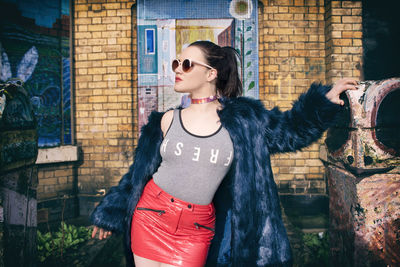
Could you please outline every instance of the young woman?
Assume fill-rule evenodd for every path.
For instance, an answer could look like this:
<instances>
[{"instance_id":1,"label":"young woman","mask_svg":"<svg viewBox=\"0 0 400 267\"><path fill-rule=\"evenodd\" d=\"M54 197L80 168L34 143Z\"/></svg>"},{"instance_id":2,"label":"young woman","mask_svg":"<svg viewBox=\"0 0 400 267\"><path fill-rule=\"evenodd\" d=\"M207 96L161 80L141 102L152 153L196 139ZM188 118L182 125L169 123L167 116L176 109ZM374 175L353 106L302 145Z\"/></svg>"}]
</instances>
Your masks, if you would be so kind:
<instances>
[{"instance_id":1,"label":"young woman","mask_svg":"<svg viewBox=\"0 0 400 267\"><path fill-rule=\"evenodd\" d=\"M197 41L186 48L171 65L176 75L175 92L190 93L191 105L186 108L179 107L163 113L154 111L149 118L149 122L141 130L141 135L135 153L135 159L128 173L123 176L118 186L112 187L93 213L91 219L94 225L93 238L98 230L100 239L108 237L113 232L125 232L127 263L131 267L134 261L136 266L270 266L290 266L292 261L291 250L281 216L279 199L270 164L271 153L295 151L307 146L320 138L322 134L332 123L343 102L338 95L348 89L356 89L357 82L349 78L340 80L333 87L315 84L295 102L291 110L282 113L278 108L266 110L261 101L241 96L243 90L238 76L236 51L228 47L221 47L209 41Z\"/></svg>"}]
</instances>

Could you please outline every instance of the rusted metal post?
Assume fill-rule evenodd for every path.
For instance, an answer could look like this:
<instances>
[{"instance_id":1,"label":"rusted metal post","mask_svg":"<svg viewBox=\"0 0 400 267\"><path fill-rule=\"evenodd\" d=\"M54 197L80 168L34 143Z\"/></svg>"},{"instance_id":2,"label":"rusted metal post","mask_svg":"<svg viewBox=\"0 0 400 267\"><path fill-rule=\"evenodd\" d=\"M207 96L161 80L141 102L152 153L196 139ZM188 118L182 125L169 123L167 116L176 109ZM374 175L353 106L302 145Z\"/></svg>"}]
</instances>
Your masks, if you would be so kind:
<instances>
[{"instance_id":1,"label":"rusted metal post","mask_svg":"<svg viewBox=\"0 0 400 267\"><path fill-rule=\"evenodd\" d=\"M357 91L348 91L343 96L346 106L335 127L329 129L326 141L326 146L321 146L320 157L326 166L330 203L330 238L332 266L400 266L400 134L400 78L395 78L381 81L369 81L361 83Z\"/></svg>"}]
</instances>

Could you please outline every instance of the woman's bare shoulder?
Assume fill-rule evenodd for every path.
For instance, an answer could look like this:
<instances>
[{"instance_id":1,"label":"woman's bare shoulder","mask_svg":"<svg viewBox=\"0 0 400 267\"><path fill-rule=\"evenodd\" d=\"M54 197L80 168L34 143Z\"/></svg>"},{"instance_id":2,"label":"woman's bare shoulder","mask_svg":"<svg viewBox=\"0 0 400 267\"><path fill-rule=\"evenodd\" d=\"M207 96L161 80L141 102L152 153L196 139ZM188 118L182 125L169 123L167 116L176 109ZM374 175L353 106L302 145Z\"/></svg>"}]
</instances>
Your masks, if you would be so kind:
<instances>
[{"instance_id":1,"label":"woman's bare shoulder","mask_svg":"<svg viewBox=\"0 0 400 267\"><path fill-rule=\"evenodd\" d=\"M173 109L164 113L164 114L161 120L161 127L163 134L164 137L171 123L173 118L173 114L174 110Z\"/></svg>"}]
</instances>

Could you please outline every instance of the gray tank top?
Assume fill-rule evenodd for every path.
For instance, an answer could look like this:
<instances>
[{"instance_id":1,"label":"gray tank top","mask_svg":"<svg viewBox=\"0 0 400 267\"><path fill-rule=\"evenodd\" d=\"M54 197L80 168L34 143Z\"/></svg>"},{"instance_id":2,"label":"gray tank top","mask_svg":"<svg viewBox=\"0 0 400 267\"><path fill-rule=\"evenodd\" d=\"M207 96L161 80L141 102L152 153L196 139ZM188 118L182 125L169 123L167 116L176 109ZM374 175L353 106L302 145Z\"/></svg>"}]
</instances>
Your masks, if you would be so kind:
<instances>
[{"instance_id":1,"label":"gray tank top","mask_svg":"<svg viewBox=\"0 0 400 267\"><path fill-rule=\"evenodd\" d=\"M229 134L225 128L221 126L215 133L207 136L199 136L191 133L185 129L181 119L181 109L175 109L172 122L161 145L160 150L162 161L158 169L153 176L154 182L165 191L179 199L196 204L205 205L211 203L215 193L229 169L232 163L233 157L233 145Z\"/></svg>"}]
</instances>

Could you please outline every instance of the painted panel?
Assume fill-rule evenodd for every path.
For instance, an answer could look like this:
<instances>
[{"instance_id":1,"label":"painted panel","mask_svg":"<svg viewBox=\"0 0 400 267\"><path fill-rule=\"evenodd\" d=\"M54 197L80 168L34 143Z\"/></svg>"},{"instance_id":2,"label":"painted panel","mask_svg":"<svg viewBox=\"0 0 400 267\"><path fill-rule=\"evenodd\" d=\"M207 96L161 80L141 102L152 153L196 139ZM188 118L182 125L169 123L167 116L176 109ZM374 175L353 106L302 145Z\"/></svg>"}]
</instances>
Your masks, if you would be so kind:
<instances>
[{"instance_id":1,"label":"painted panel","mask_svg":"<svg viewBox=\"0 0 400 267\"><path fill-rule=\"evenodd\" d=\"M159 67L158 78L158 110L165 110L171 107L173 107L179 104L181 99L181 94L176 93L174 90L175 75L171 68L171 63L173 58L176 58L175 43L175 35L175 20L157 20L158 37L159 41L158 49L160 52L158 56Z\"/></svg>"},{"instance_id":2,"label":"painted panel","mask_svg":"<svg viewBox=\"0 0 400 267\"><path fill-rule=\"evenodd\" d=\"M243 94L246 96L250 96L257 99L259 98L258 78L258 37L257 33L258 25L252 20L240 20L235 23L235 47L241 56L242 67L241 68L241 78L243 86Z\"/></svg>"},{"instance_id":3,"label":"painted panel","mask_svg":"<svg viewBox=\"0 0 400 267\"><path fill-rule=\"evenodd\" d=\"M138 98L139 122L139 130L147 121L147 119L150 114L152 110L157 110L157 87L153 86L148 86L146 87L140 87L139 90Z\"/></svg>"},{"instance_id":4,"label":"painted panel","mask_svg":"<svg viewBox=\"0 0 400 267\"><path fill-rule=\"evenodd\" d=\"M142 29L156 24L157 32L157 77L149 75L139 66L138 84L140 95L142 88L157 85L157 93L152 96L157 98L157 107L160 112L183 103L186 107L190 103L187 95L175 93L173 89L175 76L171 69L171 62L179 53L191 43L198 40L208 40L223 46L233 46L241 55L241 60L244 69L240 71L244 86L244 95L259 98L258 81L258 34L257 1L253 0L244 1L232 0L223 0L213 1L212 5L207 0L171 0L167 1L147 0L137 0L138 38L139 42L138 54L139 62L149 57L141 47L141 43L145 42L147 34ZM140 107L144 108L156 105L147 105L139 103ZM141 117L139 113L139 125L143 125L145 121L140 121ZM152 99L144 101L155 101ZM239 7L237 2L241 2Z\"/></svg>"},{"instance_id":5,"label":"painted panel","mask_svg":"<svg viewBox=\"0 0 400 267\"><path fill-rule=\"evenodd\" d=\"M138 8L137 14L139 19L193 19L200 18L204 19L227 18L232 18L229 12L229 8L230 0L218 0L214 1L200 0L170 0L166 1L152 0L137 0Z\"/></svg>"},{"instance_id":6,"label":"painted panel","mask_svg":"<svg viewBox=\"0 0 400 267\"><path fill-rule=\"evenodd\" d=\"M155 25L156 21L153 20L138 24L138 111L139 129L147 122L147 118L152 110L157 110L157 96L158 74L158 55L157 26Z\"/></svg>"},{"instance_id":7,"label":"painted panel","mask_svg":"<svg viewBox=\"0 0 400 267\"><path fill-rule=\"evenodd\" d=\"M48 0L41 1L29 0L9 0L0 2L0 9L8 11L0 19L0 43L1 63L0 80L5 81L12 78L17 78L22 80L31 100L38 123L39 147L50 147L62 144L71 144L71 130L70 79L69 22L69 0L54 1Z\"/></svg>"}]
</instances>

